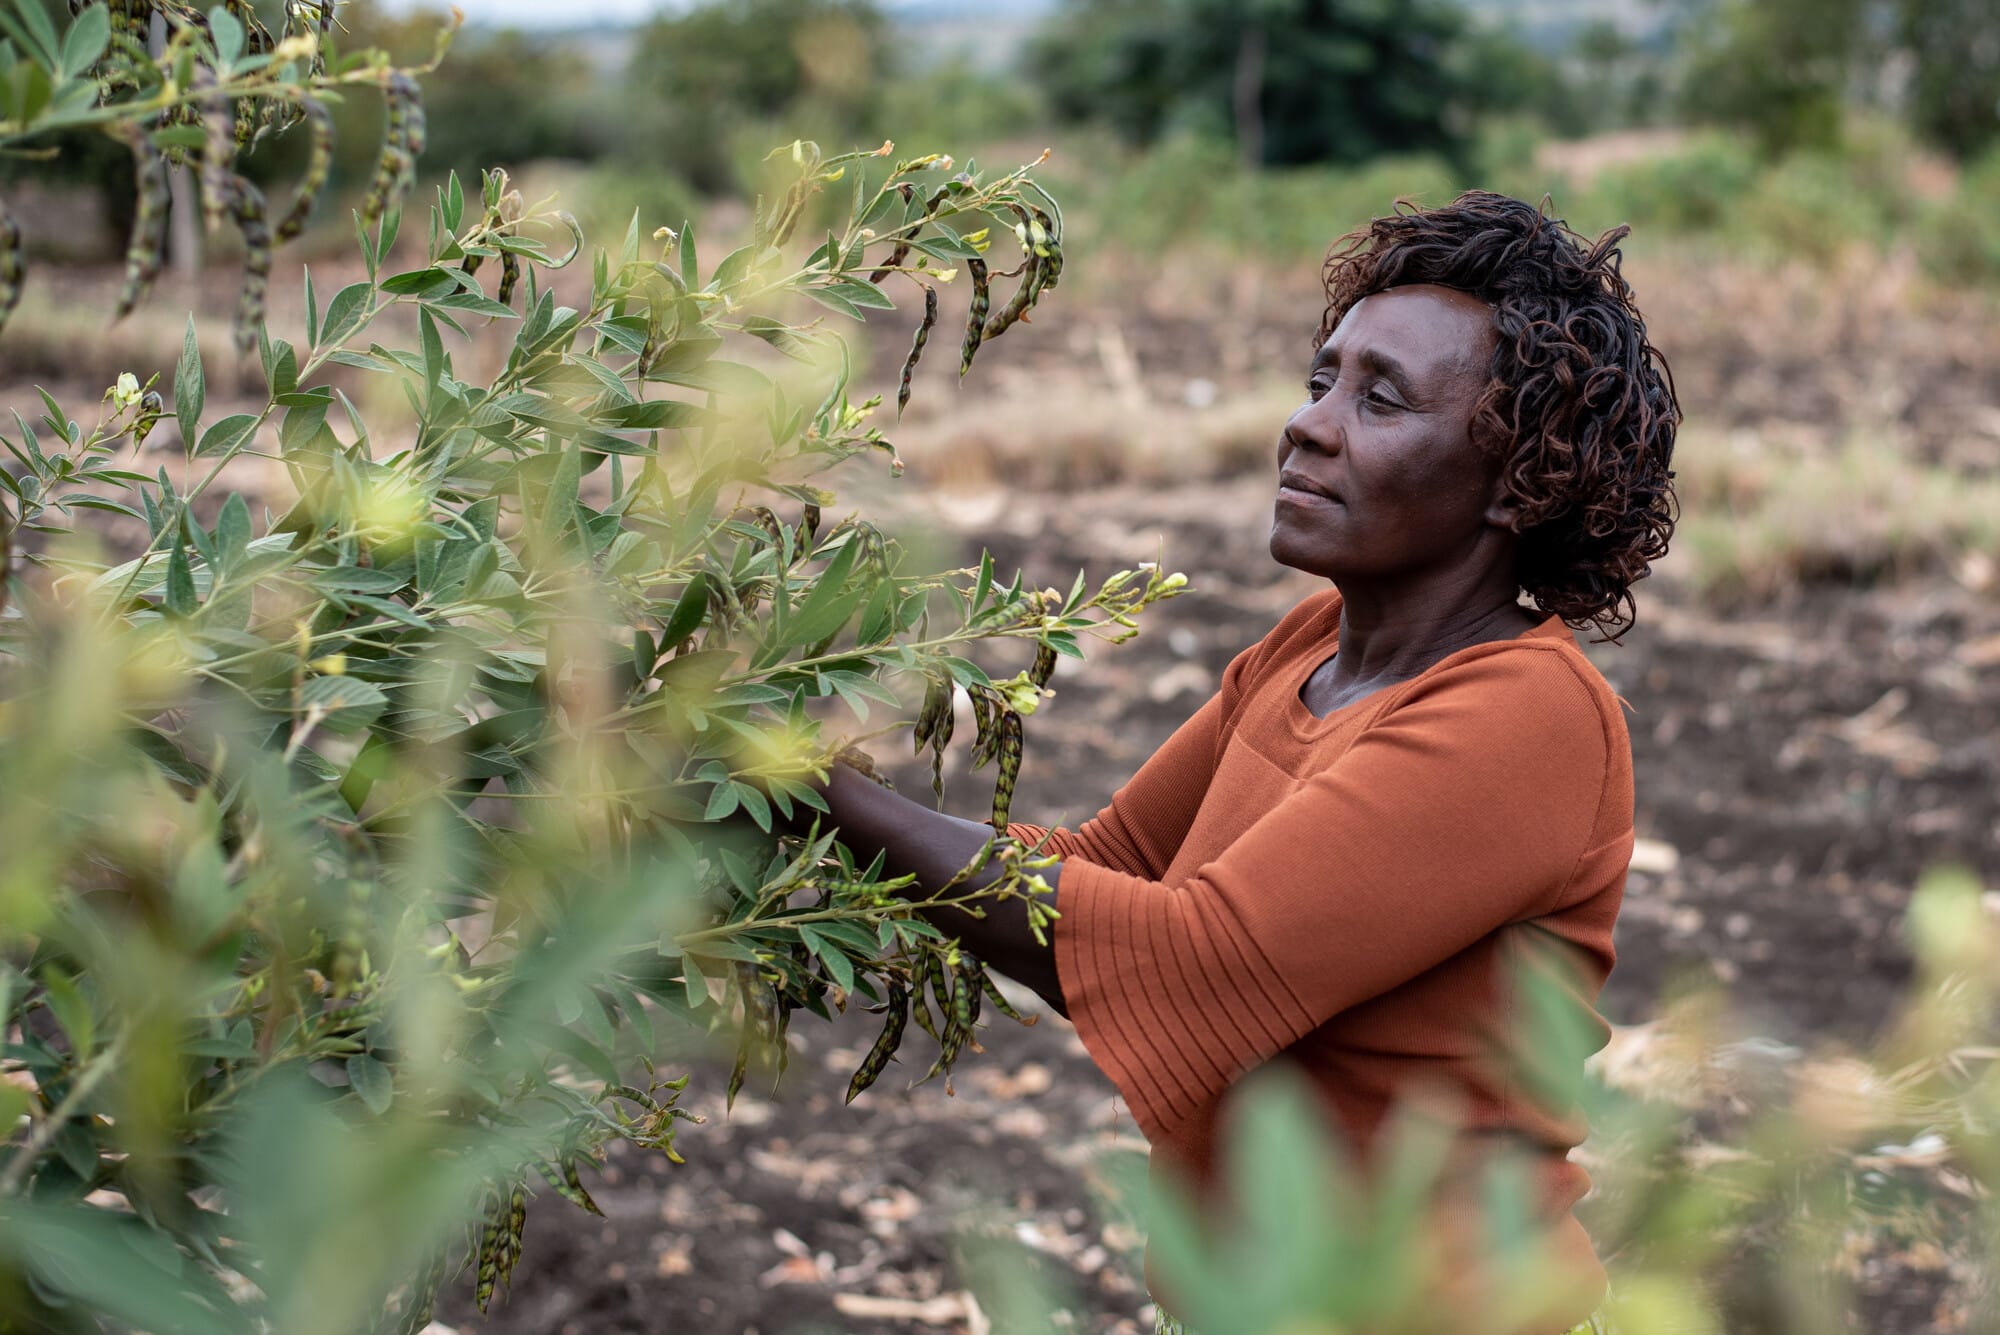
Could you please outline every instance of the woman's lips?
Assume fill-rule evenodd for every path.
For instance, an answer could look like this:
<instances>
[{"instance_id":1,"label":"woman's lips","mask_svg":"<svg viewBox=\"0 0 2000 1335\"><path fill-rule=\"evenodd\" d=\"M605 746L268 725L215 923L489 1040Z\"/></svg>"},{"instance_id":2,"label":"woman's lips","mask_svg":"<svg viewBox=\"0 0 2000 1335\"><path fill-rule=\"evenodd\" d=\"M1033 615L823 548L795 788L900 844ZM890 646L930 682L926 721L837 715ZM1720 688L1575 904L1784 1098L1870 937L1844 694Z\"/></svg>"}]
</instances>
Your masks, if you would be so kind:
<instances>
[{"instance_id":1,"label":"woman's lips","mask_svg":"<svg viewBox=\"0 0 2000 1335\"><path fill-rule=\"evenodd\" d=\"M1337 503L1335 498L1312 482L1299 476L1287 474L1281 477L1277 496L1278 502L1306 506L1328 505Z\"/></svg>"}]
</instances>

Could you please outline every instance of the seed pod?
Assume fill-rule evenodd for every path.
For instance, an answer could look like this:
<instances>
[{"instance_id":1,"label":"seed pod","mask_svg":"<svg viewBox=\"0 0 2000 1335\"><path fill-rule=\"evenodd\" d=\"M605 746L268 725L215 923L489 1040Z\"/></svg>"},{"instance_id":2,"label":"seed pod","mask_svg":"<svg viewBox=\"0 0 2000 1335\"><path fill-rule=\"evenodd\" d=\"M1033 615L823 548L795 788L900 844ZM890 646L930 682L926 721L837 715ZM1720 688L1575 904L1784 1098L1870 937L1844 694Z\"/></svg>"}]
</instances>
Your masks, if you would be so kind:
<instances>
[{"instance_id":1,"label":"seed pod","mask_svg":"<svg viewBox=\"0 0 2000 1335\"><path fill-rule=\"evenodd\" d=\"M236 152L233 111L227 99L210 94L198 102L205 138L199 162L199 180L204 231L211 236L218 231L230 207L230 176ZM216 85L215 75L204 67L197 66L195 82L198 87L212 88Z\"/></svg>"},{"instance_id":2,"label":"seed pod","mask_svg":"<svg viewBox=\"0 0 2000 1335\"><path fill-rule=\"evenodd\" d=\"M952 995L953 1016L955 1025L969 1037L976 1026L985 971L983 965L975 958L962 952Z\"/></svg>"},{"instance_id":3,"label":"seed pod","mask_svg":"<svg viewBox=\"0 0 2000 1335\"><path fill-rule=\"evenodd\" d=\"M501 1281L511 1287L511 1271L521 1255L526 1219L526 1194L523 1184L517 1181L512 1187L509 1198L507 1232L507 1246L506 1261L500 1273Z\"/></svg>"},{"instance_id":4,"label":"seed pod","mask_svg":"<svg viewBox=\"0 0 2000 1335\"><path fill-rule=\"evenodd\" d=\"M879 284L903 265L911 248L910 236L914 235L914 229L903 238L898 241L887 261L870 274L869 282ZM906 206L914 198L914 187L909 183L899 183L897 188Z\"/></svg>"},{"instance_id":5,"label":"seed pod","mask_svg":"<svg viewBox=\"0 0 2000 1335\"><path fill-rule=\"evenodd\" d=\"M911 1002L912 1014L921 1029L935 1041L941 1042L941 1031L931 1015L925 987L928 968L927 957L920 957L911 972Z\"/></svg>"},{"instance_id":6,"label":"seed pod","mask_svg":"<svg viewBox=\"0 0 2000 1335\"><path fill-rule=\"evenodd\" d=\"M489 1189L485 1213L479 1225L475 1272L475 1301L478 1309L483 1315L489 1304L499 1277L506 1241L507 1214L505 1200L497 1190Z\"/></svg>"},{"instance_id":7,"label":"seed pod","mask_svg":"<svg viewBox=\"0 0 2000 1335\"><path fill-rule=\"evenodd\" d=\"M972 295L967 327L961 355L961 378L966 374L982 341L984 327L990 307L990 291L988 267L983 260L975 258L967 260L967 267L972 283Z\"/></svg>"},{"instance_id":8,"label":"seed pod","mask_svg":"<svg viewBox=\"0 0 2000 1335\"><path fill-rule=\"evenodd\" d=\"M259 331L263 323L272 261L272 239L263 193L242 177L231 175L229 200L232 216L243 236L245 248L245 270L234 332L235 344L240 356L248 357L257 347Z\"/></svg>"},{"instance_id":9,"label":"seed pod","mask_svg":"<svg viewBox=\"0 0 2000 1335\"><path fill-rule=\"evenodd\" d=\"M936 952L927 952L925 959L925 976L930 994L936 1003L938 1014L943 1021L942 1028L945 1042L949 1042L951 1031L955 1026L955 1011L953 1003L952 980L945 966L942 955Z\"/></svg>"},{"instance_id":10,"label":"seed pod","mask_svg":"<svg viewBox=\"0 0 2000 1335\"><path fill-rule=\"evenodd\" d=\"M126 273L113 320L127 316L145 295L163 269L167 242L167 223L171 200L169 169L163 154L154 146L149 136L139 127L126 124L123 135L135 157L137 207L126 259Z\"/></svg>"},{"instance_id":11,"label":"seed pod","mask_svg":"<svg viewBox=\"0 0 2000 1335\"><path fill-rule=\"evenodd\" d=\"M1039 256L1030 253L1024 262L1025 268L1019 285L1006 306L986 322L982 335L982 341L992 340L1023 319L1035 300L1040 284L1039 277L1043 262Z\"/></svg>"},{"instance_id":12,"label":"seed pod","mask_svg":"<svg viewBox=\"0 0 2000 1335\"><path fill-rule=\"evenodd\" d=\"M290 209L274 230L274 240L280 245L301 234L328 177L334 144L333 122L329 112L317 100L305 99L304 114L309 125L310 145L309 160L296 197Z\"/></svg>"},{"instance_id":13,"label":"seed pod","mask_svg":"<svg viewBox=\"0 0 2000 1335\"><path fill-rule=\"evenodd\" d=\"M437 1294L445 1278L448 1256L445 1248L438 1248L431 1255L424 1268L412 1278L402 1304L396 1329L398 1335L417 1335L431 1324Z\"/></svg>"},{"instance_id":14,"label":"seed pod","mask_svg":"<svg viewBox=\"0 0 2000 1335\"><path fill-rule=\"evenodd\" d=\"M406 119L403 146L409 155L411 169L427 148L427 119L420 86L401 70L391 74L391 84L397 86L404 101Z\"/></svg>"},{"instance_id":15,"label":"seed pod","mask_svg":"<svg viewBox=\"0 0 2000 1335\"><path fill-rule=\"evenodd\" d=\"M602 1216L602 1211L582 1186L573 1155L566 1152L558 1157L558 1161L538 1161L535 1166L553 1189L565 1199L590 1213Z\"/></svg>"},{"instance_id":16,"label":"seed pod","mask_svg":"<svg viewBox=\"0 0 2000 1335\"><path fill-rule=\"evenodd\" d=\"M985 995L991 999L1002 1014L1024 1026L1032 1026L1039 1022L1040 1015L1024 1016L1009 1002L990 975L983 977L982 984Z\"/></svg>"},{"instance_id":17,"label":"seed pod","mask_svg":"<svg viewBox=\"0 0 2000 1335\"><path fill-rule=\"evenodd\" d=\"M413 160L407 146L411 118L410 111L411 82L399 72L384 85L385 127L383 144L362 209L363 225L373 225L387 210L398 195L413 166Z\"/></svg>"},{"instance_id":18,"label":"seed pod","mask_svg":"<svg viewBox=\"0 0 2000 1335\"><path fill-rule=\"evenodd\" d=\"M1045 688L1052 674L1056 664L1057 652L1051 645L1043 644L1039 649L1035 660L1028 674L1029 681L1038 690Z\"/></svg>"},{"instance_id":19,"label":"seed pod","mask_svg":"<svg viewBox=\"0 0 2000 1335\"><path fill-rule=\"evenodd\" d=\"M1010 709L1003 709L997 727L998 739L996 744L998 763L992 811L992 825L996 834L1004 834L1022 756L1022 716Z\"/></svg>"},{"instance_id":20,"label":"seed pod","mask_svg":"<svg viewBox=\"0 0 2000 1335\"><path fill-rule=\"evenodd\" d=\"M813 502L806 502L803 507L799 535L799 546L802 551L810 551L822 520L821 506Z\"/></svg>"},{"instance_id":21,"label":"seed pod","mask_svg":"<svg viewBox=\"0 0 2000 1335\"><path fill-rule=\"evenodd\" d=\"M898 1048L909 1017L909 995L900 983L891 978L888 985L887 1015L883 1029L850 1081L845 1101L850 1104L862 1092L876 1081Z\"/></svg>"},{"instance_id":22,"label":"seed pod","mask_svg":"<svg viewBox=\"0 0 2000 1335\"><path fill-rule=\"evenodd\" d=\"M971 766L976 769L985 764L992 756L997 734L994 726L995 718L995 707L991 695L981 690L969 690L968 694L973 708L976 729L974 745L970 757Z\"/></svg>"},{"instance_id":23,"label":"seed pod","mask_svg":"<svg viewBox=\"0 0 2000 1335\"><path fill-rule=\"evenodd\" d=\"M0 205L0 329L4 327L21 296L24 280L24 271L21 259L21 236L18 226L12 217L6 213L4 205Z\"/></svg>"},{"instance_id":24,"label":"seed pod","mask_svg":"<svg viewBox=\"0 0 2000 1335\"><path fill-rule=\"evenodd\" d=\"M938 316L939 302L937 289L925 284L925 313L915 332L910 350L902 369L897 398L899 415L905 408L911 396L913 375Z\"/></svg>"},{"instance_id":25,"label":"seed pod","mask_svg":"<svg viewBox=\"0 0 2000 1335\"><path fill-rule=\"evenodd\" d=\"M140 447L155 425L165 414L164 400L158 391L149 390L141 398L138 413L132 427L133 444L135 451Z\"/></svg>"},{"instance_id":26,"label":"seed pod","mask_svg":"<svg viewBox=\"0 0 2000 1335\"><path fill-rule=\"evenodd\" d=\"M512 295L520 274L520 267L518 259L512 251L503 251L501 255L502 277L495 299L502 305L510 304Z\"/></svg>"},{"instance_id":27,"label":"seed pod","mask_svg":"<svg viewBox=\"0 0 2000 1335\"><path fill-rule=\"evenodd\" d=\"M1041 284L1044 290L1056 287L1063 268L1063 256L1058 228L1048 213L1037 207L1033 212L1035 218L1042 226L1047 236L1044 246L1048 251Z\"/></svg>"}]
</instances>

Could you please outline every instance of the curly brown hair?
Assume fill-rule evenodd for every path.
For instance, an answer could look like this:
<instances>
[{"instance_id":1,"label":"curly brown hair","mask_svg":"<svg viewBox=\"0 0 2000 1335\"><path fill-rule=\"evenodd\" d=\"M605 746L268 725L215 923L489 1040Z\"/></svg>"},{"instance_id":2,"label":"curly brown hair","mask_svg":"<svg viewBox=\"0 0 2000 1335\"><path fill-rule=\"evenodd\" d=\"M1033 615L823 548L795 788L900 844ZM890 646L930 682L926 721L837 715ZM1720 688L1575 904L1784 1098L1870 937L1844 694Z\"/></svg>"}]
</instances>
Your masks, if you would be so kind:
<instances>
[{"instance_id":1,"label":"curly brown hair","mask_svg":"<svg viewBox=\"0 0 2000 1335\"><path fill-rule=\"evenodd\" d=\"M1434 284L1473 294L1493 307L1497 344L1472 423L1473 442L1503 460L1504 486L1520 506L1517 581L1538 607L1579 628L1594 624L1607 640L1621 637L1637 616L1631 588L1666 551L1678 514L1670 463L1680 412L1666 358L1648 340L1645 322L1621 273L1618 244L1631 229L1617 226L1591 242L1536 206L1497 193L1468 190L1449 205L1426 210L1400 199L1394 211L1335 241L1323 268L1327 302L1314 343L1316 351L1361 298L1399 285Z\"/></svg>"}]
</instances>

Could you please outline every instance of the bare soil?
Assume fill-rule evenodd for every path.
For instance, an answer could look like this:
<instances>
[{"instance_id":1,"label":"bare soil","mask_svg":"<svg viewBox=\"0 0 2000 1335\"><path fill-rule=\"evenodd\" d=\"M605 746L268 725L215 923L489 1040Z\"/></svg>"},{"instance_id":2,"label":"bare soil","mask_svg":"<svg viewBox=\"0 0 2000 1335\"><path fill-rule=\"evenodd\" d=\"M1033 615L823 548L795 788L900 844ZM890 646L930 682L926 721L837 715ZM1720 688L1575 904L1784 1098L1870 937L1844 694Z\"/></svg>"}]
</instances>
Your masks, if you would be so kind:
<instances>
[{"instance_id":1,"label":"bare soil","mask_svg":"<svg viewBox=\"0 0 2000 1335\"><path fill-rule=\"evenodd\" d=\"M1804 1046L1864 1042L1882 1026L1910 968L1899 925L1912 888L1928 867L1958 862L2000 887L2000 594L1990 580L1933 572L1890 586L1811 584L1756 606L1716 610L1676 581L1672 560L1642 591L1640 625L1619 645L1592 646L1592 657L1630 706L1641 837L1603 1011L1621 1025L1650 1019L1666 995L1711 979L1728 987L1760 1033ZM910 1091L893 1074L849 1108L841 1093L875 1026L859 1014L795 1032L790 1074L772 1099L746 1094L723 1116L726 1057L696 1054L688 1103L709 1119L680 1138L687 1164L616 1156L591 1188L609 1217L594 1220L548 1193L530 1205L529 1243L509 1297L482 1318L457 1289L438 1315L454 1331L786 1335L1021 1329L993 1319L1019 1278L968 1280L992 1260L966 1239L995 1240L1070 1295L1063 1330L1150 1330L1124 1178L1144 1146L1114 1091L1058 1016L1026 1029L990 1015L982 1055L964 1059L951 1097L938 1081ZM1077 821L1091 814L1211 692L1224 665L1315 586L1268 559L1269 483L1258 460L1273 422L1254 426L1246 454L1175 457L1167 438L1145 485L1116 479L1133 434L1182 424L1150 409L1248 394L1272 370L1301 366L1314 305L1310 274L1280 280L1249 272L1131 283L1133 304L1058 314L983 354L988 389L949 399L949 367L929 366L908 431L910 508L968 558L982 545L1041 584L1164 556L1193 586L1149 618L1144 636L1056 679L1058 695L1032 722L1018 811L1025 819ZM1977 475L2000 470L2000 322L1990 298L1927 292L1893 262L1850 275L1633 272L1696 427L1777 432L1828 445L1853 430L1892 430L1915 458ZM38 379L79 412L122 370L171 372L177 325L148 367L80 342L51 363L11 330L0 343L0 402L34 415ZM1944 1279L1900 1260L1873 1267L1864 1329L1914 1335L1958 1328ZM989 425L1001 404L1044 404L1040 438L1012 440ZM60 295L108 312L115 270ZM1066 433L1065 412L1101 401L1100 440ZM941 485L977 449L991 458L968 475L1007 483L952 491ZM886 383L907 329L882 333L870 376ZM970 814L984 805L983 776L956 776L952 802ZM226 313L234 278L212 274L204 309ZM277 293L274 322L296 321L296 294ZM168 422L148 453L177 454Z\"/></svg>"},{"instance_id":2,"label":"bare soil","mask_svg":"<svg viewBox=\"0 0 2000 1335\"><path fill-rule=\"evenodd\" d=\"M1761 1034L1790 1043L1863 1042L1883 1024L1910 968L1898 925L1912 887L1927 867L1955 861L2000 884L2000 603L1942 580L1887 589L1815 588L1751 615L1717 618L1665 579L1645 588L1640 624L1620 645L1590 645L1591 656L1629 705L1643 851L1629 885L1604 1012L1621 1025L1649 1019L1665 989L1722 982ZM987 1319L957 1265L964 1236L1008 1237L1072 1292L1067 1329L1122 1333L1142 1329L1134 1234L1117 1198L1093 1189L1093 1179L1139 1146L1129 1115L1062 1019L1048 1014L1027 1030L994 1016L982 1056L965 1059L950 1098L937 1082L907 1092L893 1075L845 1109L844 1084L874 1031L869 1017L843 1017L831 1034L802 1030L791 1072L775 1100L740 1099L733 1119L720 1115L725 1062L696 1061L694 1089L711 1122L684 1135L685 1167L617 1158L596 1194L611 1218L588 1221L553 1196L537 1201L512 1300L481 1320L460 1304L441 1318L463 1332L793 1332L979 1330ZM1165 555L1192 579L1191 592L1151 613L1142 637L1056 679L1057 695L1033 720L1017 809L1027 820L1085 819L1213 689L1225 664L1316 585L1267 557L1269 485L1261 478L1167 489L1113 488L1075 495L972 493L931 497L936 521L1042 584ZM1892 1265L1879 1273L1866 1328L1910 1334L1951 1328L1934 1281ZM952 805L970 814L984 801L983 776L956 777Z\"/></svg>"}]
</instances>

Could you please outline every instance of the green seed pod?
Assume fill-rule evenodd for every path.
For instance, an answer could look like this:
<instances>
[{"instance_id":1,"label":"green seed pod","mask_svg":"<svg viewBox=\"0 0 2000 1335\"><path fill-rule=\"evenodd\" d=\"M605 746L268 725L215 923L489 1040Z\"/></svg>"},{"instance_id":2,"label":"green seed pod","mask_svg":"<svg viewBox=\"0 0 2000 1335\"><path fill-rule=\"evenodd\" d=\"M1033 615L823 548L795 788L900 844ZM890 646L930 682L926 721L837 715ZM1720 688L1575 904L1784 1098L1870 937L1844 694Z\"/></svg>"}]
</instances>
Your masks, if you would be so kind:
<instances>
[{"instance_id":1,"label":"green seed pod","mask_svg":"<svg viewBox=\"0 0 2000 1335\"><path fill-rule=\"evenodd\" d=\"M1022 716L1010 709L1003 709L998 724L997 756L998 764L992 810L992 825L996 834L1006 833L1008 817L1022 756Z\"/></svg>"},{"instance_id":2,"label":"green seed pod","mask_svg":"<svg viewBox=\"0 0 2000 1335\"><path fill-rule=\"evenodd\" d=\"M511 1189L508 1208L506 1262L500 1273L501 1281L511 1287L511 1271L521 1255L526 1219L526 1194L523 1184L516 1182Z\"/></svg>"},{"instance_id":3,"label":"green seed pod","mask_svg":"<svg viewBox=\"0 0 2000 1335\"><path fill-rule=\"evenodd\" d=\"M309 126L310 156L297 195L291 207L274 231L275 243L282 244L301 235L328 176L334 148L334 130L331 115L317 100L307 99L304 103L304 113Z\"/></svg>"},{"instance_id":4,"label":"green seed pod","mask_svg":"<svg viewBox=\"0 0 2000 1335\"><path fill-rule=\"evenodd\" d=\"M991 696L982 690L969 690L968 695L972 705L975 719L975 739L970 758L972 768L977 769L991 759L997 735L995 727L995 707Z\"/></svg>"},{"instance_id":5,"label":"green seed pod","mask_svg":"<svg viewBox=\"0 0 2000 1335\"><path fill-rule=\"evenodd\" d=\"M21 259L21 236L17 223L0 205L0 329L4 329L5 324L20 300L24 282L24 270Z\"/></svg>"},{"instance_id":6,"label":"green seed pod","mask_svg":"<svg viewBox=\"0 0 2000 1335\"><path fill-rule=\"evenodd\" d=\"M966 261L972 284L972 295L967 327L961 355L961 378L967 373L982 341L984 328L990 306L990 291L988 267L983 260L975 258Z\"/></svg>"},{"instance_id":7,"label":"green seed pod","mask_svg":"<svg viewBox=\"0 0 2000 1335\"><path fill-rule=\"evenodd\" d=\"M982 983L985 995L993 1001L996 1007L1002 1014L1024 1026L1032 1026L1038 1023L1040 1016L1023 1016L1007 999L990 976L985 976Z\"/></svg>"},{"instance_id":8,"label":"green seed pod","mask_svg":"<svg viewBox=\"0 0 2000 1335\"><path fill-rule=\"evenodd\" d=\"M141 397L138 414L132 426L133 444L135 451L140 447L155 425L165 414L164 400L160 392L149 390Z\"/></svg>"},{"instance_id":9,"label":"green seed pod","mask_svg":"<svg viewBox=\"0 0 2000 1335\"><path fill-rule=\"evenodd\" d=\"M478 1310L484 1315L490 1302L499 1277L506 1241L506 1202L498 1191L489 1189L485 1211L478 1229L475 1273L476 1277L475 1300Z\"/></svg>"},{"instance_id":10,"label":"green seed pod","mask_svg":"<svg viewBox=\"0 0 2000 1335\"><path fill-rule=\"evenodd\" d=\"M170 173L165 159L142 128L126 123L122 134L136 158L136 212L126 258L126 272L113 319L122 318L133 310L163 270L167 243L167 221L171 202Z\"/></svg>"},{"instance_id":11,"label":"green seed pod","mask_svg":"<svg viewBox=\"0 0 2000 1335\"><path fill-rule=\"evenodd\" d=\"M845 1102L851 1104L856 1097L876 1081L898 1048L909 1017L909 995L900 983L891 978L888 985L887 1015L883 1029L850 1081Z\"/></svg>"},{"instance_id":12,"label":"green seed pod","mask_svg":"<svg viewBox=\"0 0 2000 1335\"><path fill-rule=\"evenodd\" d=\"M932 1017L926 995L926 982L928 966L927 957L920 957L912 969L910 995L912 1014L921 1029L935 1041L942 1041L940 1029Z\"/></svg>"},{"instance_id":13,"label":"green seed pod","mask_svg":"<svg viewBox=\"0 0 2000 1335\"><path fill-rule=\"evenodd\" d=\"M542 1176L557 1193L580 1208L601 1217L603 1213L582 1185L573 1155L566 1152L558 1157L559 1161L538 1161L535 1166Z\"/></svg>"},{"instance_id":14,"label":"green seed pod","mask_svg":"<svg viewBox=\"0 0 2000 1335\"><path fill-rule=\"evenodd\" d=\"M253 184L238 176L231 176L229 199L232 216L243 236L245 248L245 270L234 332L234 341L240 355L247 357L258 347L258 332L263 324L272 262L272 238L263 195Z\"/></svg>"},{"instance_id":15,"label":"green seed pod","mask_svg":"<svg viewBox=\"0 0 2000 1335\"><path fill-rule=\"evenodd\" d=\"M975 958L962 952L952 994L954 1024L969 1037L972 1033L977 1021L985 967Z\"/></svg>"},{"instance_id":16,"label":"green seed pod","mask_svg":"<svg viewBox=\"0 0 2000 1335\"><path fill-rule=\"evenodd\" d=\"M1039 647L1036 658L1028 674L1029 681L1039 690L1045 688L1052 675L1056 664L1057 652L1052 646L1044 644Z\"/></svg>"},{"instance_id":17,"label":"green seed pod","mask_svg":"<svg viewBox=\"0 0 2000 1335\"><path fill-rule=\"evenodd\" d=\"M923 317L915 332L911 347L902 368L897 398L899 415L905 408L911 396L913 374L938 317L939 301L937 289L925 284L925 309Z\"/></svg>"},{"instance_id":18,"label":"green seed pod","mask_svg":"<svg viewBox=\"0 0 2000 1335\"><path fill-rule=\"evenodd\" d=\"M815 502L806 502L803 507L798 537L798 546L802 552L809 551L812 547L822 519L821 507Z\"/></svg>"},{"instance_id":19,"label":"green seed pod","mask_svg":"<svg viewBox=\"0 0 2000 1335\"><path fill-rule=\"evenodd\" d=\"M1037 207L1033 212L1035 218L1043 227L1047 235L1044 247L1049 253L1046 257L1041 286L1044 290L1056 287L1063 268L1063 256L1058 229L1048 213Z\"/></svg>"},{"instance_id":20,"label":"green seed pod","mask_svg":"<svg viewBox=\"0 0 2000 1335\"><path fill-rule=\"evenodd\" d=\"M502 305L510 304L513 292L520 275L520 265L517 257L512 251L503 251L501 255L502 277L495 299Z\"/></svg>"}]
</instances>

